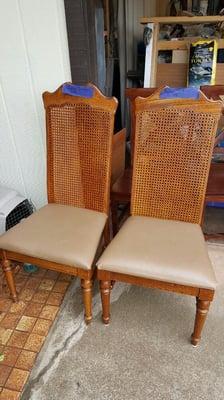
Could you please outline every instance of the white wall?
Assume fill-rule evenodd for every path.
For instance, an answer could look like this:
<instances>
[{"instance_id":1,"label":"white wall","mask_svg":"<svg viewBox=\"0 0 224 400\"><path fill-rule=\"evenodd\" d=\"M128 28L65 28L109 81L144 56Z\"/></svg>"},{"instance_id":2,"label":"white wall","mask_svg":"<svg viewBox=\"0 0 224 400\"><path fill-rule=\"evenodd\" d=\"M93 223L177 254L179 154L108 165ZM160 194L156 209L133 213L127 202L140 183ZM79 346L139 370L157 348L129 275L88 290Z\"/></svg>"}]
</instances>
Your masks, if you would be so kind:
<instances>
[{"instance_id":1,"label":"white wall","mask_svg":"<svg viewBox=\"0 0 224 400\"><path fill-rule=\"evenodd\" d=\"M53 91L62 83L71 80L63 0L0 0L0 184L14 189L30 198L38 208L46 203L46 159L45 136L45 120L44 111L41 94L44 90Z\"/></svg>"}]
</instances>

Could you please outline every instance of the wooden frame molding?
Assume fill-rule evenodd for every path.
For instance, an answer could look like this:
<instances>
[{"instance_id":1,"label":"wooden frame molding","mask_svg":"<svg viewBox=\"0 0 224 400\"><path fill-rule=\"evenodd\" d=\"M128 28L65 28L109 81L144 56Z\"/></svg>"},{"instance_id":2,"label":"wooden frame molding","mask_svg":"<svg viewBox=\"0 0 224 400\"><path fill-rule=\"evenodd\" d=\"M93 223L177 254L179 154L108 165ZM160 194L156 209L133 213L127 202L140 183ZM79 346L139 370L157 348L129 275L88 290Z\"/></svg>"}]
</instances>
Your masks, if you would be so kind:
<instances>
[{"instance_id":1,"label":"wooden frame molding","mask_svg":"<svg viewBox=\"0 0 224 400\"><path fill-rule=\"evenodd\" d=\"M183 285L176 284L168 282L159 281L154 279L148 279L130 275L124 274L103 270L97 269L97 279L101 281L118 281L128 283L133 285L142 286L148 288L156 288L160 290L170 291L176 293L184 294L194 296L199 298L202 300L207 300L212 301L214 296L214 291L212 290Z\"/></svg>"}]
</instances>

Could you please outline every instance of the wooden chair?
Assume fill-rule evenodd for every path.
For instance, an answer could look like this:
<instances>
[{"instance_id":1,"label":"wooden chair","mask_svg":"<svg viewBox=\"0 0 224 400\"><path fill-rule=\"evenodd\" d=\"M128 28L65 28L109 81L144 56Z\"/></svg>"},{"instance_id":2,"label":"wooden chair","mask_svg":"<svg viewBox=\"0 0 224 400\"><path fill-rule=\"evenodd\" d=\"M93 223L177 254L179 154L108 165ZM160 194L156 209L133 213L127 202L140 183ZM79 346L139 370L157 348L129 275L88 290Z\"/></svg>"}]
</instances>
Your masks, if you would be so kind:
<instances>
[{"instance_id":1,"label":"wooden chair","mask_svg":"<svg viewBox=\"0 0 224 400\"><path fill-rule=\"evenodd\" d=\"M144 97L148 97L155 92L156 88L127 88L125 91L125 95L129 102L129 106L131 121L131 135L130 139L131 147L131 164L128 168L123 169L117 178L113 183L111 191L111 212L113 231L114 236L118 232L119 228L122 218L122 216L118 218L118 206L121 204L125 205L126 207L124 214L124 216L129 213L129 209L131 190L132 171L133 161L134 148L135 138L135 125L134 104L135 98L139 96Z\"/></svg>"},{"instance_id":2,"label":"wooden chair","mask_svg":"<svg viewBox=\"0 0 224 400\"><path fill-rule=\"evenodd\" d=\"M211 102L202 95L199 100L182 99L170 100L160 100L158 92L149 98L137 98L135 102L136 136L131 199L131 215L107 248L97 263L97 276L100 281L100 285L104 323L108 324L110 319L110 299L111 281L122 281L134 284L195 296L197 300L197 307L194 330L191 341L193 345L197 345L200 339L201 332L216 286L216 281L213 269L208 257L200 225L202 218L205 194L210 163L218 120L220 115L221 107L220 102Z\"/></svg>"},{"instance_id":3,"label":"wooden chair","mask_svg":"<svg viewBox=\"0 0 224 400\"><path fill-rule=\"evenodd\" d=\"M53 93L44 92L43 97L46 113L47 145L47 176L48 204L0 237L0 251L2 258L2 265L10 290L13 299L17 301L17 295L10 264L11 260L31 263L42 267L80 277L85 309L85 319L88 324L92 318L91 302L92 298L92 284L94 273L94 260L108 218L112 151L112 143L114 124L114 117L118 101L114 98L105 98L93 84L86 87L91 98L70 95L63 92L65 85L72 90L75 86L71 84L65 84Z\"/></svg>"},{"instance_id":4,"label":"wooden chair","mask_svg":"<svg viewBox=\"0 0 224 400\"><path fill-rule=\"evenodd\" d=\"M208 182L206 194L206 202L215 202L220 203L218 202L224 203L224 162L219 163L213 162L211 164ZM201 89L206 96L211 99L215 100L219 100L221 95L224 99L224 85L214 85L210 86L203 86ZM220 142L224 140L224 113L223 111L219 122L220 134L216 138L215 142L215 146L213 154L222 152L224 154L224 148L216 147ZM223 239L224 232L218 233L206 235L207 238ZM224 109L224 100L222 100L223 106Z\"/></svg>"},{"instance_id":5,"label":"wooden chair","mask_svg":"<svg viewBox=\"0 0 224 400\"><path fill-rule=\"evenodd\" d=\"M122 204L126 205L124 219L129 213L129 208L131 196L132 171L135 136L135 127L134 104L135 100L138 96L143 97L148 97L156 91L156 88L127 88L125 92L127 98L128 98L130 106L131 124L131 166L123 171L123 172L113 184L111 192L111 207L113 231L114 235L117 233L122 222L123 215L118 218L118 206ZM211 165L206 194L206 202L211 201L224 202L224 163L212 163ZM201 90L209 99L220 100L220 95L224 95L224 85L214 85L206 86L201 86ZM214 153L218 151L216 147L221 140L224 140L224 132L216 138L215 143ZM216 238L220 237L220 234L206 235L209 238L213 237ZM222 115L224 112L222 109Z\"/></svg>"}]
</instances>

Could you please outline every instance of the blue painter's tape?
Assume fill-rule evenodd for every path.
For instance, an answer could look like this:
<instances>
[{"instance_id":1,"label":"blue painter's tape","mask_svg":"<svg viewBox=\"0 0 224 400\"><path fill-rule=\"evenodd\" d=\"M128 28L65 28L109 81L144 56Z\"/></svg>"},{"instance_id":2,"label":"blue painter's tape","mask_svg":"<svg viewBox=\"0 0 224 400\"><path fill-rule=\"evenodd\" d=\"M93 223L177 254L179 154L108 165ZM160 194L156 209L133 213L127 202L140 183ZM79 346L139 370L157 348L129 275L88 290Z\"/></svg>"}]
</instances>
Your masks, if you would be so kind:
<instances>
[{"instance_id":1,"label":"blue painter's tape","mask_svg":"<svg viewBox=\"0 0 224 400\"><path fill-rule=\"evenodd\" d=\"M65 94L73 96L75 96L87 98L92 98L94 94L94 90L92 87L76 85L72 84L64 84L62 87L62 93Z\"/></svg>"},{"instance_id":2,"label":"blue painter's tape","mask_svg":"<svg viewBox=\"0 0 224 400\"><path fill-rule=\"evenodd\" d=\"M220 208L224 208L224 203L223 202L217 203L219 202L208 202L207 201L206 206L211 207Z\"/></svg>"},{"instance_id":3,"label":"blue painter's tape","mask_svg":"<svg viewBox=\"0 0 224 400\"><path fill-rule=\"evenodd\" d=\"M194 87L184 88L173 88L167 87L163 89L163 90L160 94L160 98L163 99L173 99L178 98L193 99L197 100L199 97L199 92L198 88Z\"/></svg>"}]
</instances>

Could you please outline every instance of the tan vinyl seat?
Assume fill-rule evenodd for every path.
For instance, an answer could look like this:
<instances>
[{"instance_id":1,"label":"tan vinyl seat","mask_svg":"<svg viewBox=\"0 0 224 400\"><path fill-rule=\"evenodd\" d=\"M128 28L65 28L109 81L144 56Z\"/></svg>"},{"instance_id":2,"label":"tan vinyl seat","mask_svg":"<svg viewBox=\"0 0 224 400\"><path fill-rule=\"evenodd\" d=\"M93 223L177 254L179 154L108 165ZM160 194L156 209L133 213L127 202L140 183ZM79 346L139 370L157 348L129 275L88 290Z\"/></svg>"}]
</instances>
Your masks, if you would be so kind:
<instances>
[{"instance_id":1,"label":"tan vinyl seat","mask_svg":"<svg viewBox=\"0 0 224 400\"><path fill-rule=\"evenodd\" d=\"M209 259L201 228L207 182L215 136L221 110L221 103L210 101L199 91L186 89L182 89L179 93L180 97L170 98L169 93L173 95L173 89L167 88L161 88L148 98L136 98L134 106L135 141L133 173L132 177L130 217L126 222L99 260L98 265L97 277L100 283L102 306L102 317L105 324L110 322L110 291L116 281L120 281L147 287L189 295L196 297L196 312L194 328L191 338L191 342L195 347L199 342L210 304L214 296L216 285L215 275ZM179 91L175 89L175 97ZM186 92L182 99L182 91Z\"/></svg>"},{"instance_id":2,"label":"tan vinyl seat","mask_svg":"<svg viewBox=\"0 0 224 400\"><path fill-rule=\"evenodd\" d=\"M208 289L216 289L216 279L214 273L213 268L209 259L203 235L200 226L196 224L177 221L159 219L141 216L132 216L127 220L111 243L104 252L97 264L98 269L166 282Z\"/></svg>"},{"instance_id":3,"label":"tan vinyl seat","mask_svg":"<svg viewBox=\"0 0 224 400\"><path fill-rule=\"evenodd\" d=\"M8 231L0 237L0 248L4 250L10 251L65 265L78 267L86 270L91 268L102 233L108 216L104 213L76 207L57 204L48 204Z\"/></svg>"},{"instance_id":4,"label":"tan vinyl seat","mask_svg":"<svg viewBox=\"0 0 224 400\"><path fill-rule=\"evenodd\" d=\"M110 205L109 197L111 181L112 160L112 156L114 125L114 118L118 103L117 98L104 96L97 87L92 84L81 86L67 82L62 85L54 92L43 92L43 99L46 117L46 136L47 162L46 179L48 204L11 231L6 233L0 240L0 253L1 265L13 299L17 302L18 298L11 266L11 261L31 263L41 267L79 277L81 281L82 294L85 312L85 320L88 325L92 319L92 288L95 275L95 261L99 244L102 232L105 245L109 240L109 225L107 221ZM119 134L119 139L124 136L124 132Z\"/></svg>"}]
</instances>

